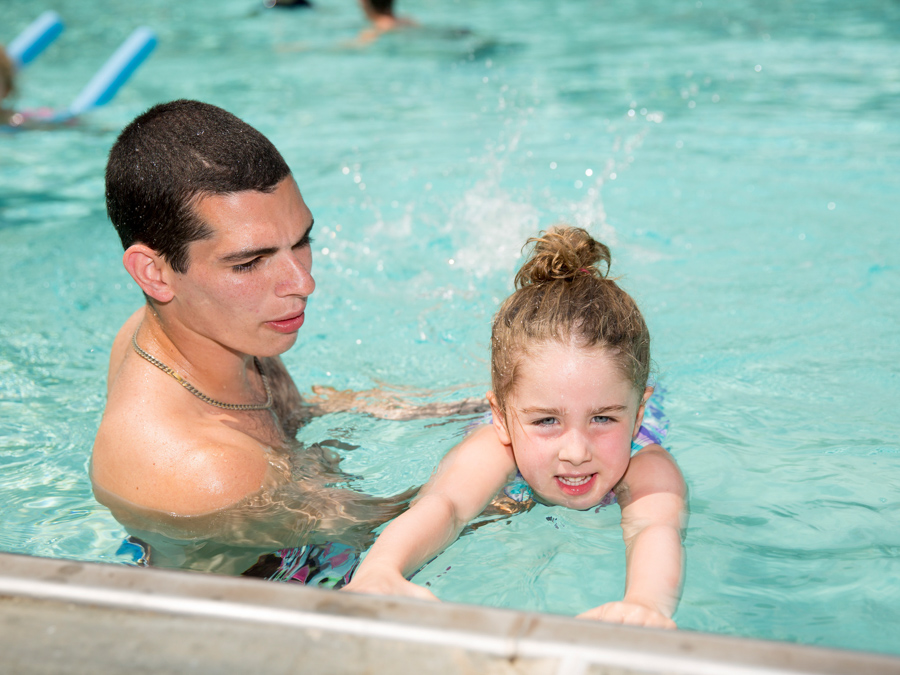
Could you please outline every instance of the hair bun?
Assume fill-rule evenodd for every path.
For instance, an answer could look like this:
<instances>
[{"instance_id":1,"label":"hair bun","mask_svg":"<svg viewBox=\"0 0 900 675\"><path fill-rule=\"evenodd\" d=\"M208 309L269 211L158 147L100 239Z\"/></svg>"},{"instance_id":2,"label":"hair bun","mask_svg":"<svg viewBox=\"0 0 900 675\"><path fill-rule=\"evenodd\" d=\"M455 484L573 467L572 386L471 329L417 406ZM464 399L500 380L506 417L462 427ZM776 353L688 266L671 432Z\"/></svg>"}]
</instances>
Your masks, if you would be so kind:
<instances>
[{"instance_id":1,"label":"hair bun","mask_svg":"<svg viewBox=\"0 0 900 675\"><path fill-rule=\"evenodd\" d=\"M574 280L580 273L603 279L607 277L611 260L609 248L594 239L585 229L571 226L555 226L538 237L531 238L526 242L526 246L533 243L534 247L531 254L516 275L515 283L517 288L532 284L544 283L559 280ZM606 269L600 268L601 263Z\"/></svg>"}]
</instances>

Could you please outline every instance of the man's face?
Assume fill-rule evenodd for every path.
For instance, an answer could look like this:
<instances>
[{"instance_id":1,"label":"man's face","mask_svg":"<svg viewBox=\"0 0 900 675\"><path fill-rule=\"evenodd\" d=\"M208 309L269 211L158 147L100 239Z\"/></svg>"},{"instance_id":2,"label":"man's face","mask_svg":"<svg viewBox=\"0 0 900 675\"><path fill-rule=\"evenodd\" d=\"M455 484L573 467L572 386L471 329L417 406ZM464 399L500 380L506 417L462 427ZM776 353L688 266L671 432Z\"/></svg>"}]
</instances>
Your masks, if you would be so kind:
<instances>
[{"instance_id":1,"label":"man's face","mask_svg":"<svg viewBox=\"0 0 900 675\"><path fill-rule=\"evenodd\" d=\"M293 345L303 321L308 296L315 290L315 282L311 274L312 258L309 240L313 219L292 176L287 176L272 193L250 191L204 197L195 206L195 211L213 232L212 237L190 243L187 273L174 274L174 297L170 303L182 324L190 331L241 354L271 356L283 353Z\"/></svg>"}]
</instances>

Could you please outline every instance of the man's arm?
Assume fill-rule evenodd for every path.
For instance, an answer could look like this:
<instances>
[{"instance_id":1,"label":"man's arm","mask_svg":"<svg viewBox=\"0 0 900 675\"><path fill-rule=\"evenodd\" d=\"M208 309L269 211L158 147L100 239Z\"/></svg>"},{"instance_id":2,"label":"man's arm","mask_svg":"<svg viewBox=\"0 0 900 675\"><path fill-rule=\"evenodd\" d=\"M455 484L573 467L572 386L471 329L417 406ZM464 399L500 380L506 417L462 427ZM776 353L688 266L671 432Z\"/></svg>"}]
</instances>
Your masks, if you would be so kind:
<instances>
[{"instance_id":1,"label":"man's arm","mask_svg":"<svg viewBox=\"0 0 900 675\"><path fill-rule=\"evenodd\" d=\"M326 386L317 385L312 387L313 395L306 398L305 402L310 415L316 415L348 411L371 415L382 419L401 420L423 419L484 413L491 409L485 397L472 397L444 402L419 402L414 399L432 396L434 391L413 391L378 389L372 389L360 391L348 390L339 390Z\"/></svg>"},{"instance_id":2,"label":"man's arm","mask_svg":"<svg viewBox=\"0 0 900 675\"><path fill-rule=\"evenodd\" d=\"M436 599L431 592L406 580L408 576L416 571L456 539L464 526L481 512L516 470L511 448L501 444L492 428L485 426L474 432L444 457L434 475L409 510L390 523L371 549L345 590L385 595L392 594L431 599Z\"/></svg>"},{"instance_id":3,"label":"man's arm","mask_svg":"<svg viewBox=\"0 0 900 675\"><path fill-rule=\"evenodd\" d=\"M246 453L247 447L238 445L209 447L195 444L183 450L192 457L173 460L180 465L178 471L167 470L168 459L160 455L148 458L137 473L110 476L103 462L94 464L92 474L95 495L126 528L176 541L213 541L226 546L272 550L328 541L339 542L361 549L371 545L375 528L401 514L414 494L413 489L392 497L375 497L338 486L345 477L337 466L337 460L327 448L312 446L305 448L293 462L280 450L270 449L266 452ZM292 475L292 466L302 478Z\"/></svg>"},{"instance_id":4,"label":"man's arm","mask_svg":"<svg viewBox=\"0 0 900 675\"><path fill-rule=\"evenodd\" d=\"M668 628L676 628L672 617L680 597L683 563L682 533L687 519L685 504L686 489L682 475L671 456L659 445L649 445L633 457L617 494L622 513L623 536L626 546L626 589L623 601L608 603L583 613L579 617L621 623Z\"/></svg>"}]
</instances>

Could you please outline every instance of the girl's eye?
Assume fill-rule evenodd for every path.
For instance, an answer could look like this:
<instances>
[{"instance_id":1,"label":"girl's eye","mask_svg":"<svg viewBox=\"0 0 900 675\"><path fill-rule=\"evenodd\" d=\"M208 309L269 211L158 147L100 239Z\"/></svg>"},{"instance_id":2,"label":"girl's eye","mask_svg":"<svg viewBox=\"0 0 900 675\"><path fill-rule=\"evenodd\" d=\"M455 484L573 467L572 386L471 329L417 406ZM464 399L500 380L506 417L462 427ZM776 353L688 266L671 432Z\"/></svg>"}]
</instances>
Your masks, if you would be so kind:
<instances>
[{"instance_id":1,"label":"girl's eye","mask_svg":"<svg viewBox=\"0 0 900 675\"><path fill-rule=\"evenodd\" d=\"M233 266L232 269L238 272L246 272L250 271L257 265L261 258L254 258L253 260Z\"/></svg>"},{"instance_id":2,"label":"girl's eye","mask_svg":"<svg viewBox=\"0 0 900 675\"><path fill-rule=\"evenodd\" d=\"M593 417L592 420L594 423L601 424L607 424L613 421L611 417L599 415Z\"/></svg>"},{"instance_id":3,"label":"girl's eye","mask_svg":"<svg viewBox=\"0 0 900 675\"><path fill-rule=\"evenodd\" d=\"M548 417L546 418L542 418L534 421L533 424L537 426L551 426L557 424L558 420L556 418Z\"/></svg>"}]
</instances>

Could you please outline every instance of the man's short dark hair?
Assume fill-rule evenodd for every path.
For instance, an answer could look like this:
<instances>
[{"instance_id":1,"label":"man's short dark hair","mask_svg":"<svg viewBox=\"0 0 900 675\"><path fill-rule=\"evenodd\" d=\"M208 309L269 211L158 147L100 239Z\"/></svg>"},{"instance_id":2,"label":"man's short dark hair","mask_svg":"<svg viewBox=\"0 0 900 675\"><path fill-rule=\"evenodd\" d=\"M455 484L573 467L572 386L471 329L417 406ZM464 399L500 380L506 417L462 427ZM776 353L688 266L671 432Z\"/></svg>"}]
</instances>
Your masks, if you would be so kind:
<instances>
[{"instance_id":1,"label":"man's short dark hair","mask_svg":"<svg viewBox=\"0 0 900 675\"><path fill-rule=\"evenodd\" d=\"M211 230L196 214L194 206L199 198L250 190L271 193L291 171L273 144L258 131L227 111L212 105L196 101L178 100L152 107L129 124L121 133L111 149L106 171L106 190L107 212L125 248L135 243L144 243L161 255L176 272L184 273L188 266L188 244L211 236Z\"/></svg>"}]
</instances>

